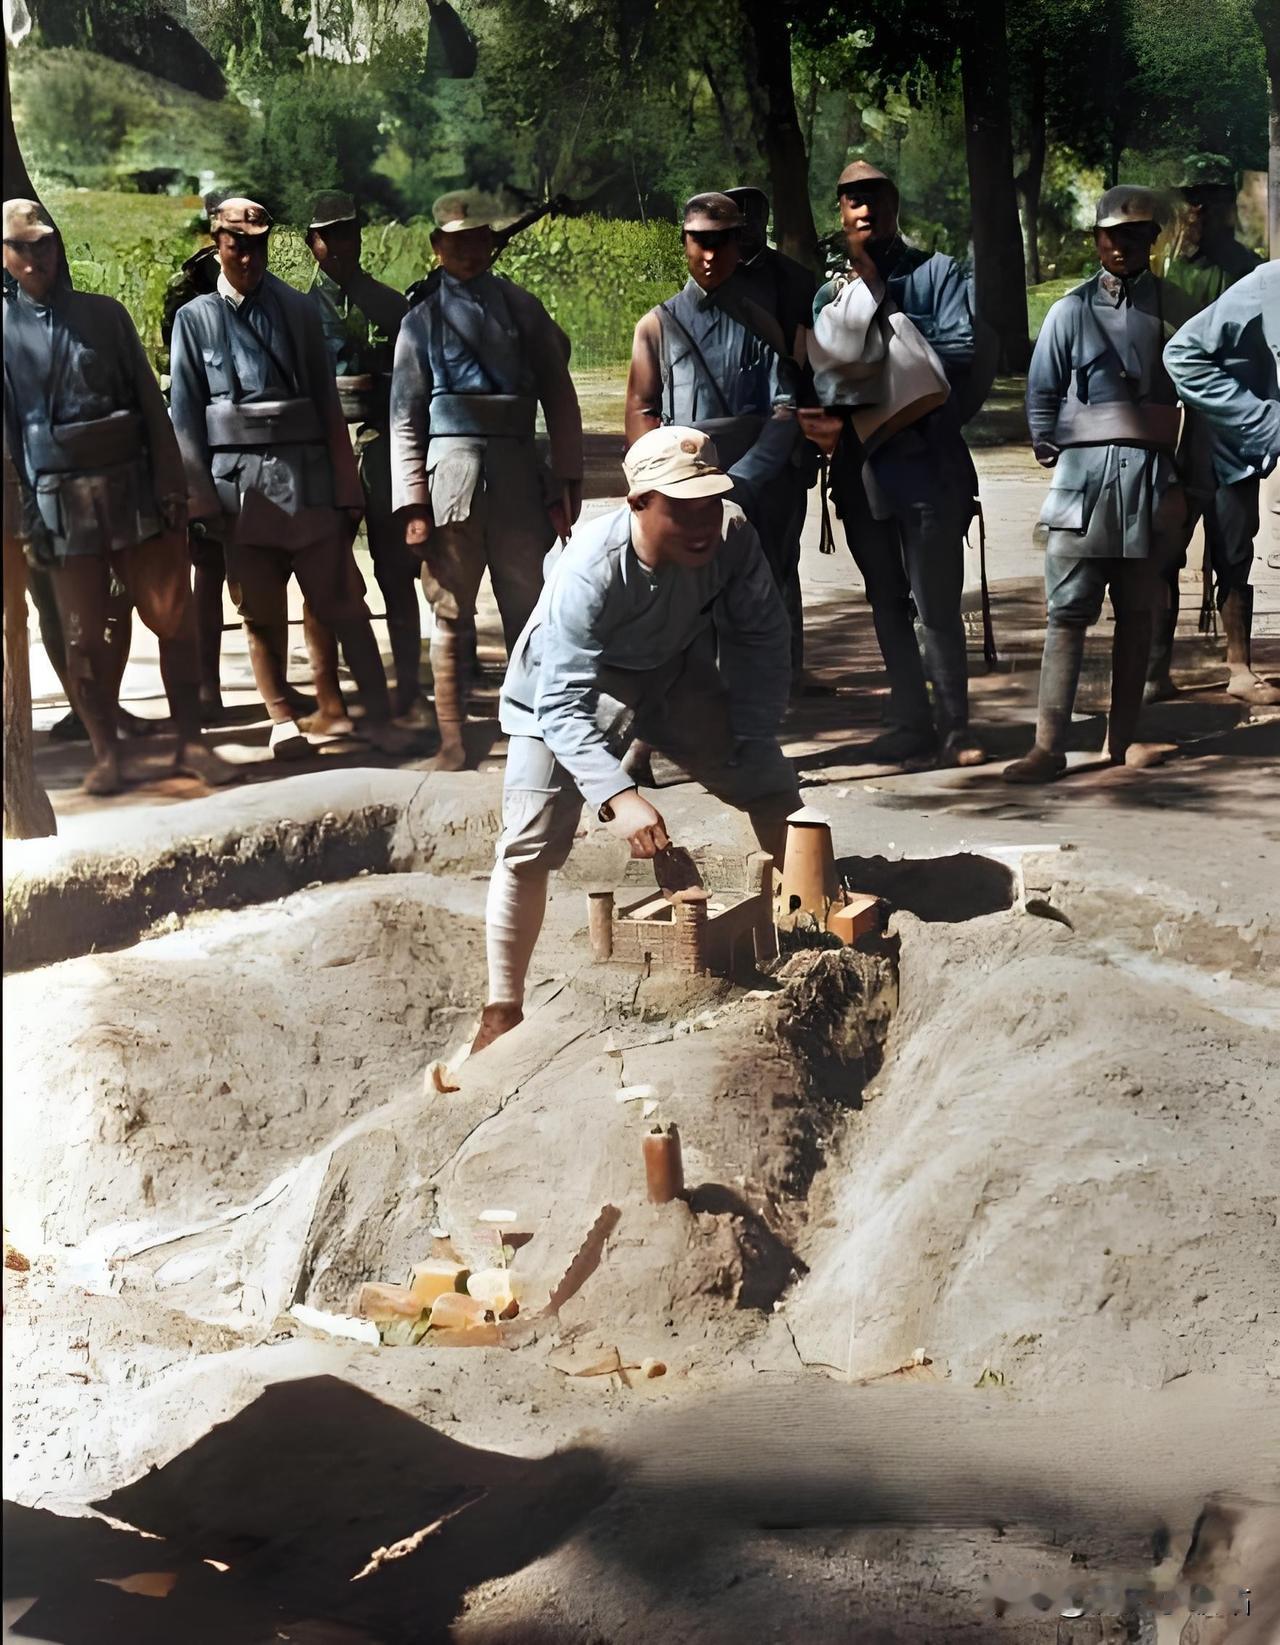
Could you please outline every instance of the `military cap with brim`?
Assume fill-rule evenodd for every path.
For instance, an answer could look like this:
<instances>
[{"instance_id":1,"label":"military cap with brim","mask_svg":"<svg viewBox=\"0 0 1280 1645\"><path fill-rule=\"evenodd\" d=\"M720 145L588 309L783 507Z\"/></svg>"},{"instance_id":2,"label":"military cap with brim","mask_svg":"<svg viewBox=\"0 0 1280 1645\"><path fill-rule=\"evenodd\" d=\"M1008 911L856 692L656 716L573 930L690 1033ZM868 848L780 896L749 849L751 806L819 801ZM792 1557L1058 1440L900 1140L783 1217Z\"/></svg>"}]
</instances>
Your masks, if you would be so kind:
<instances>
[{"instance_id":1,"label":"military cap with brim","mask_svg":"<svg viewBox=\"0 0 1280 1645\"><path fill-rule=\"evenodd\" d=\"M754 186L738 186L724 191L725 197L733 202L745 214L753 207L762 207L765 215L769 214L770 204L769 198L764 190Z\"/></svg>"},{"instance_id":2,"label":"military cap with brim","mask_svg":"<svg viewBox=\"0 0 1280 1645\"><path fill-rule=\"evenodd\" d=\"M1181 181L1178 186L1184 192L1204 191L1211 192L1230 192L1233 196L1236 191L1236 173L1231 163L1225 156L1209 153L1196 153L1186 157L1183 164Z\"/></svg>"},{"instance_id":3,"label":"military cap with brim","mask_svg":"<svg viewBox=\"0 0 1280 1645\"><path fill-rule=\"evenodd\" d=\"M725 193L713 191L692 196L685 204L683 215L683 229L687 232L722 232L744 227L745 220L737 202Z\"/></svg>"},{"instance_id":4,"label":"military cap with brim","mask_svg":"<svg viewBox=\"0 0 1280 1645\"><path fill-rule=\"evenodd\" d=\"M861 159L855 159L845 166L837 181L837 193L857 185L882 184L896 191L896 186L889 176L869 162Z\"/></svg>"},{"instance_id":5,"label":"military cap with brim","mask_svg":"<svg viewBox=\"0 0 1280 1645\"><path fill-rule=\"evenodd\" d=\"M1095 215L1095 228L1109 228L1142 223L1159 228L1162 217L1160 198L1154 190L1140 185L1116 185L1105 192L1098 202Z\"/></svg>"},{"instance_id":6,"label":"military cap with brim","mask_svg":"<svg viewBox=\"0 0 1280 1645\"><path fill-rule=\"evenodd\" d=\"M243 196L232 196L220 202L210 216L210 232L224 231L239 235L256 236L268 234L274 223L266 208L259 203Z\"/></svg>"},{"instance_id":7,"label":"military cap with brim","mask_svg":"<svg viewBox=\"0 0 1280 1645\"><path fill-rule=\"evenodd\" d=\"M44 207L39 202L25 199L14 199L3 202L3 237L5 241L34 243L58 232Z\"/></svg>"},{"instance_id":8,"label":"military cap with brim","mask_svg":"<svg viewBox=\"0 0 1280 1645\"><path fill-rule=\"evenodd\" d=\"M323 191L313 200L308 229L319 229L345 223L357 221L357 208L353 196L341 191Z\"/></svg>"},{"instance_id":9,"label":"military cap with brim","mask_svg":"<svg viewBox=\"0 0 1280 1645\"><path fill-rule=\"evenodd\" d=\"M694 428L673 425L650 430L635 441L624 457L623 466L631 498L655 491L674 498L698 498L727 493L733 489L733 481L721 470L715 446L706 434Z\"/></svg>"},{"instance_id":10,"label":"military cap with brim","mask_svg":"<svg viewBox=\"0 0 1280 1645\"><path fill-rule=\"evenodd\" d=\"M489 195L475 190L460 190L441 196L433 204L432 213L438 232L454 233L495 226L504 220L504 214L498 201Z\"/></svg>"}]
</instances>

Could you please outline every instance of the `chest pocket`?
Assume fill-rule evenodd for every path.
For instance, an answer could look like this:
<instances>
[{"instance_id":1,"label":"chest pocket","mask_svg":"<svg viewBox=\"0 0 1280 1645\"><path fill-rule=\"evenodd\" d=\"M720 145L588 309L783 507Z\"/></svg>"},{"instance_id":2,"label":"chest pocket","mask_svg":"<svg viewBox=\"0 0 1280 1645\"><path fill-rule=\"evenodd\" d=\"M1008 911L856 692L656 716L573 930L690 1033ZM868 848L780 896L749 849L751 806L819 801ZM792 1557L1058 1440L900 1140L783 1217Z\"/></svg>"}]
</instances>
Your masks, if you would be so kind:
<instances>
[{"instance_id":1,"label":"chest pocket","mask_svg":"<svg viewBox=\"0 0 1280 1645\"><path fill-rule=\"evenodd\" d=\"M216 397L230 395L232 388L230 377L227 371L223 351L219 346L204 346L201 350L208 389L211 396Z\"/></svg>"}]
</instances>

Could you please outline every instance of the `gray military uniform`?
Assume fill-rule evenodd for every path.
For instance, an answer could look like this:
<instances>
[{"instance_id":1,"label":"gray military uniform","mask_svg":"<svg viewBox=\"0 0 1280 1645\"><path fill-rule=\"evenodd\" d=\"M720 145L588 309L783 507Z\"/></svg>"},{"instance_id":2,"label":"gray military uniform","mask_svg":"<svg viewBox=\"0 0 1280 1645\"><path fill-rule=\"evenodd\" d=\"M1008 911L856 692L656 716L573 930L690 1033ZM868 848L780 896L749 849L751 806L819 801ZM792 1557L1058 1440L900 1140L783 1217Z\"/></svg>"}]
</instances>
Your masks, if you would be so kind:
<instances>
[{"instance_id":1,"label":"gray military uniform","mask_svg":"<svg viewBox=\"0 0 1280 1645\"><path fill-rule=\"evenodd\" d=\"M483 573L488 567L510 650L535 605L542 585L542 561L554 537L546 511L565 483L581 481L583 464L581 414L568 368L570 342L533 295L488 271L464 283L441 272L402 323L396 347L391 400L392 501L395 509L429 508L433 527L425 549L425 586L434 611L443 619L470 626ZM540 460L534 438L538 404L544 412L550 451L550 475Z\"/></svg>"},{"instance_id":2,"label":"gray military uniform","mask_svg":"<svg viewBox=\"0 0 1280 1645\"><path fill-rule=\"evenodd\" d=\"M1045 574L1050 619L1089 624L1097 620L1107 586L1133 609L1160 605L1160 574L1184 551L1188 527L1186 503L1174 459L1178 430L1177 393L1161 359L1164 343L1185 317L1187 300L1178 289L1146 272L1124 281L1102 271L1052 306L1038 338L1028 377L1026 415L1036 450L1058 450L1053 480L1039 519L1048 532Z\"/></svg>"}]
</instances>

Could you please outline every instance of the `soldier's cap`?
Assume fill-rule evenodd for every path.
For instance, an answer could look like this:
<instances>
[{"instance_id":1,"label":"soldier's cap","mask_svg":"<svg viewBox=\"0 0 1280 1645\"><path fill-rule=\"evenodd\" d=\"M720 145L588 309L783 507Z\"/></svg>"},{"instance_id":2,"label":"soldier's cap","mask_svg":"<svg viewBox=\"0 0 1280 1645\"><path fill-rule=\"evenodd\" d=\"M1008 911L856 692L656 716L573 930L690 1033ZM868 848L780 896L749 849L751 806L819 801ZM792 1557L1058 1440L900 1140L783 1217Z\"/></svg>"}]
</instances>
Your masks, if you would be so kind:
<instances>
[{"instance_id":1,"label":"soldier's cap","mask_svg":"<svg viewBox=\"0 0 1280 1645\"><path fill-rule=\"evenodd\" d=\"M239 235L256 236L269 234L274 222L264 206L249 198L241 196L231 196L221 201L210 214L210 233L224 231Z\"/></svg>"},{"instance_id":2,"label":"soldier's cap","mask_svg":"<svg viewBox=\"0 0 1280 1645\"><path fill-rule=\"evenodd\" d=\"M438 232L453 233L495 226L504 221L506 216L497 200L492 196L477 190L460 190L443 195L433 203L432 213Z\"/></svg>"},{"instance_id":3,"label":"soldier's cap","mask_svg":"<svg viewBox=\"0 0 1280 1645\"><path fill-rule=\"evenodd\" d=\"M622 460L631 498L653 491L675 498L699 498L732 491L733 481L721 470L715 445L706 434L693 428L674 425L650 430L635 441Z\"/></svg>"},{"instance_id":4,"label":"soldier's cap","mask_svg":"<svg viewBox=\"0 0 1280 1645\"><path fill-rule=\"evenodd\" d=\"M1183 163L1181 180L1178 186L1184 192L1203 191L1227 191L1234 196L1236 192L1236 173L1231 163L1225 156L1209 153L1196 153L1186 157Z\"/></svg>"},{"instance_id":5,"label":"soldier's cap","mask_svg":"<svg viewBox=\"0 0 1280 1645\"><path fill-rule=\"evenodd\" d=\"M770 200L765 191L755 186L740 186L724 190L725 197L736 204L745 217L753 210L761 210L766 220L770 211Z\"/></svg>"},{"instance_id":6,"label":"soldier's cap","mask_svg":"<svg viewBox=\"0 0 1280 1645\"><path fill-rule=\"evenodd\" d=\"M1105 192L1097 203L1094 228L1110 228L1132 224L1150 224L1158 231L1163 214L1160 197L1153 189L1139 185L1124 184L1115 186Z\"/></svg>"},{"instance_id":7,"label":"soldier's cap","mask_svg":"<svg viewBox=\"0 0 1280 1645\"><path fill-rule=\"evenodd\" d=\"M320 229L342 223L355 223L358 219L356 203L352 196L342 191L323 191L317 195L313 201L308 229Z\"/></svg>"},{"instance_id":8,"label":"soldier's cap","mask_svg":"<svg viewBox=\"0 0 1280 1645\"><path fill-rule=\"evenodd\" d=\"M9 242L33 243L58 232L44 207L39 202L25 199L14 199L3 202L3 240Z\"/></svg>"},{"instance_id":9,"label":"soldier's cap","mask_svg":"<svg viewBox=\"0 0 1280 1645\"><path fill-rule=\"evenodd\" d=\"M726 193L711 191L695 195L686 202L683 212L683 228L685 232L704 233L733 231L743 227L745 220L738 203Z\"/></svg>"},{"instance_id":10,"label":"soldier's cap","mask_svg":"<svg viewBox=\"0 0 1280 1645\"><path fill-rule=\"evenodd\" d=\"M892 179L880 169L863 159L855 159L845 166L837 181L837 196L859 185L880 184L886 185L896 195L898 191Z\"/></svg>"}]
</instances>

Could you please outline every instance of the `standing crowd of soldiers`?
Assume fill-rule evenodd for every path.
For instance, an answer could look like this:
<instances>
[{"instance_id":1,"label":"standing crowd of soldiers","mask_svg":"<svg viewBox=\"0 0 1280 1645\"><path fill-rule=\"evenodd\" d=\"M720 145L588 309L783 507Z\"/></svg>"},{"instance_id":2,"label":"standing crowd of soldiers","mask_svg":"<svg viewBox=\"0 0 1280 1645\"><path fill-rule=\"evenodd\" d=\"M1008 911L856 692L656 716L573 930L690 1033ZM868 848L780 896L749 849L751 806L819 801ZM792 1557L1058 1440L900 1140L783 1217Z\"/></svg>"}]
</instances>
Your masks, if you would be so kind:
<instances>
[{"instance_id":1,"label":"standing crowd of soldiers","mask_svg":"<svg viewBox=\"0 0 1280 1645\"><path fill-rule=\"evenodd\" d=\"M962 431L990 390L996 353L958 264L902 238L896 184L877 167L854 160L836 181L846 263L826 284L767 244L768 199L753 187L697 194L683 210L686 285L638 321L625 396L627 504L582 526L583 437L567 338L535 297L492 271L510 229L480 192L446 195L434 207L436 268L404 297L363 270L357 203L332 191L316 198L307 229L315 281L301 293L268 272L271 214L243 193L212 204L209 245L187 261L166 305L169 406L121 304L73 290L57 229L36 201L4 204L5 449L47 650L95 753L86 788L104 794L121 785L119 688L133 607L156 634L182 770L217 784L235 773L202 739L223 714L219 669L224 581L242 618L275 758L304 755L314 733L356 734L384 753L404 750L426 722L420 684L419 576L432 614L430 649L440 768L462 768L479 584L489 571L510 661L499 712L509 738L503 834L490 896L490 1037L516 1022L549 874L568 854L583 797L642 856L666 848L663 818L639 792L656 749L750 817L763 846L777 854L797 783L776 739L790 696L806 689L798 557L809 492L820 470L864 583L887 681L885 726L866 758L909 767L982 764L987 755L970 727L963 599L965 536L978 508L978 480ZM1108 757L1135 766L1151 756L1135 736L1142 702L1167 695L1179 573L1195 519L1203 518L1234 695L1254 704L1280 701L1250 665L1252 563L1260 480L1280 455L1280 280L1233 239L1233 180L1199 175L1185 189L1193 232L1166 277L1151 270L1162 205L1149 188L1110 188L1096 207L1097 272L1049 310L1028 375L1027 411L1036 458L1054 473L1045 503L1047 628L1034 749L1004 772L1012 782L1050 781L1061 774L1086 633L1108 592L1116 612ZM395 678L389 686L352 547L362 520L385 609ZM289 578L302 592L316 710L288 682ZM339 647L360 695L357 719L338 684Z\"/></svg>"}]
</instances>

